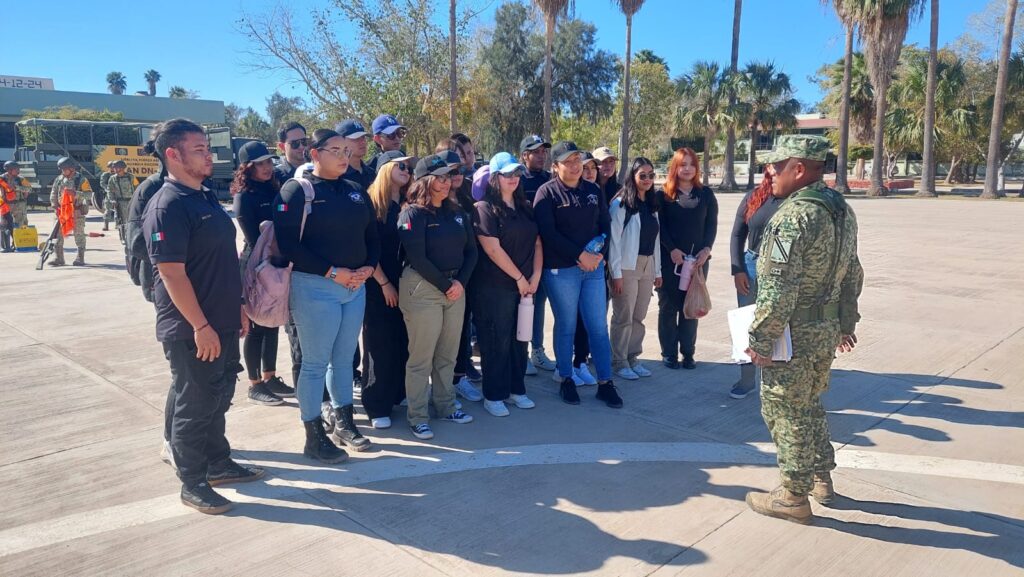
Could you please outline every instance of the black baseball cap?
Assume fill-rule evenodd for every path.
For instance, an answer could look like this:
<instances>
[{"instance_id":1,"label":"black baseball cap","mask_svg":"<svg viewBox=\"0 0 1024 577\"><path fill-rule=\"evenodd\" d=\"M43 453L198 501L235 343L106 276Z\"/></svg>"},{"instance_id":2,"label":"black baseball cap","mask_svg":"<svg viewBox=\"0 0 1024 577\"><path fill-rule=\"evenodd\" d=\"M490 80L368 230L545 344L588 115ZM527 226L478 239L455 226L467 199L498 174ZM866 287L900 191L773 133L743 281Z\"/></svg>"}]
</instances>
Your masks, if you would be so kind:
<instances>
[{"instance_id":1,"label":"black baseball cap","mask_svg":"<svg viewBox=\"0 0 1024 577\"><path fill-rule=\"evenodd\" d=\"M563 162L574 154L581 154L582 151L580 151L575 143L570 141L560 141L552 148L552 158L554 162Z\"/></svg>"},{"instance_id":2,"label":"black baseball cap","mask_svg":"<svg viewBox=\"0 0 1024 577\"><path fill-rule=\"evenodd\" d=\"M414 174L415 180L429 175L438 176L451 174L457 168L448 164L446 156L439 154L426 156L419 160L415 167Z\"/></svg>"},{"instance_id":3,"label":"black baseball cap","mask_svg":"<svg viewBox=\"0 0 1024 577\"><path fill-rule=\"evenodd\" d=\"M271 154L267 148L262 142L256 141L251 141L244 144L238 151L238 159L240 164L244 164L250 162L257 163L269 159L277 159L278 157Z\"/></svg>"},{"instance_id":4,"label":"black baseball cap","mask_svg":"<svg viewBox=\"0 0 1024 577\"><path fill-rule=\"evenodd\" d=\"M523 152L534 150L541 147L551 148L551 144L545 141L541 136L535 134L526 137L521 142L520 147L520 151Z\"/></svg>"},{"instance_id":5,"label":"black baseball cap","mask_svg":"<svg viewBox=\"0 0 1024 577\"><path fill-rule=\"evenodd\" d=\"M356 139L367 135L365 128L357 119L347 119L335 125L334 130L342 136L351 139Z\"/></svg>"},{"instance_id":6,"label":"black baseball cap","mask_svg":"<svg viewBox=\"0 0 1024 577\"><path fill-rule=\"evenodd\" d=\"M407 161L414 158L413 156L407 154L401 150L394 150L381 153L377 158L376 168L378 172L382 166L389 162L396 162Z\"/></svg>"},{"instance_id":7,"label":"black baseball cap","mask_svg":"<svg viewBox=\"0 0 1024 577\"><path fill-rule=\"evenodd\" d=\"M462 160L456 152L452 150L447 151L439 154L444 156L448 164L454 167L460 167L462 163Z\"/></svg>"}]
</instances>

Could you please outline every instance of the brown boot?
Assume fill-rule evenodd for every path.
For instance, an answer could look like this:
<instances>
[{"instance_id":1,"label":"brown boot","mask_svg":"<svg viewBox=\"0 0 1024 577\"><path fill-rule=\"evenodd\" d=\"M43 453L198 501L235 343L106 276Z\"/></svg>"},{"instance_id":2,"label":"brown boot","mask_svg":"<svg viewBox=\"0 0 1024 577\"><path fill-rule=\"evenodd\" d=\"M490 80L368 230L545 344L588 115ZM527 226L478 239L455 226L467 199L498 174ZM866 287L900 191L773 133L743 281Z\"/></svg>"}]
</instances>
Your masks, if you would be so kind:
<instances>
[{"instance_id":1,"label":"brown boot","mask_svg":"<svg viewBox=\"0 0 1024 577\"><path fill-rule=\"evenodd\" d=\"M812 522L813 517L807 496L796 496L784 487L780 486L768 493L750 492L746 494L746 502L751 509L760 514L806 525Z\"/></svg>"},{"instance_id":2,"label":"brown boot","mask_svg":"<svg viewBox=\"0 0 1024 577\"><path fill-rule=\"evenodd\" d=\"M63 247L56 247L54 253L55 251L55 258L47 264L51 266L61 266L65 265Z\"/></svg>"},{"instance_id":3,"label":"brown boot","mask_svg":"<svg viewBox=\"0 0 1024 577\"><path fill-rule=\"evenodd\" d=\"M84 266L85 264L84 257L85 249L79 249L76 257L72 264L74 266Z\"/></svg>"},{"instance_id":4,"label":"brown boot","mask_svg":"<svg viewBox=\"0 0 1024 577\"><path fill-rule=\"evenodd\" d=\"M813 497L819 504L828 505L834 500L835 496L834 488L830 473L814 474L814 484L809 496Z\"/></svg>"}]
</instances>

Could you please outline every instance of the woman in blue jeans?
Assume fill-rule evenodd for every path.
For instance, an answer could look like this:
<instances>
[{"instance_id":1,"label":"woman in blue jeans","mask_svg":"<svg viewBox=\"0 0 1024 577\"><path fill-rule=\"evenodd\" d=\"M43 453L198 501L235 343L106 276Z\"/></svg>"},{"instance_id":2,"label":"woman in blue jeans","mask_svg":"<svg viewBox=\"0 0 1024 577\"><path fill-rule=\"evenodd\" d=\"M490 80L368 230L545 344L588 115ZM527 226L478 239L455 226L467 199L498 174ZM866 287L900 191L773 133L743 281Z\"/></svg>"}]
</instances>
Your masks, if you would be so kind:
<instances>
[{"instance_id":1,"label":"woman in blue jeans","mask_svg":"<svg viewBox=\"0 0 1024 577\"><path fill-rule=\"evenodd\" d=\"M575 405L581 403L573 377L572 355L577 313L581 315L587 332L598 380L597 398L613 408L621 408L623 403L611 379L611 350L608 331L604 256L600 252L592 253L586 250L593 239L603 234L606 239L610 231L609 213L598 185L582 179L583 165L581 152L573 142L562 141L552 148L554 177L538 189L534 202L534 213L544 248L544 266L543 281L554 316L554 335L557 371L561 378L560 395L564 402Z\"/></svg>"},{"instance_id":2,"label":"woman in blue jeans","mask_svg":"<svg viewBox=\"0 0 1024 577\"><path fill-rule=\"evenodd\" d=\"M330 396L336 423L334 435L339 442L361 452L371 445L356 428L353 421L352 361L362 323L365 305L365 282L373 273L379 261L380 245L373 206L365 191L353 183L341 178L347 169L351 152L345 138L332 130L316 130L308 153L313 163L312 171L302 175L311 182L315 195L308 204L302 184L294 179L283 186L275 203L274 220L276 239L282 254L293 263L289 302L303 351L303 361L297 385L300 414L306 429L305 455L330 464L347 458L345 451L334 445L324 430L320 409L325 383Z\"/></svg>"},{"instance_id":3,"label":"woman in blue jeans","mask_svg":"<svg viewBox=\"0 0 1024 577\"><path fill-rule=\"evenodd\" d=\"M763 232L767 224L785 199L773 196L771 190L772 176L765 170L762 183L754 190L748 193L739 204L730 240L731 267L737 294L739 307L755 304L757 291L756 262ZM732 386L730 397L734 399L743 399L756 387L757 381L756 367L751 363L740 364L741 372L740 379Z\"/></svg>"}]
</instances>

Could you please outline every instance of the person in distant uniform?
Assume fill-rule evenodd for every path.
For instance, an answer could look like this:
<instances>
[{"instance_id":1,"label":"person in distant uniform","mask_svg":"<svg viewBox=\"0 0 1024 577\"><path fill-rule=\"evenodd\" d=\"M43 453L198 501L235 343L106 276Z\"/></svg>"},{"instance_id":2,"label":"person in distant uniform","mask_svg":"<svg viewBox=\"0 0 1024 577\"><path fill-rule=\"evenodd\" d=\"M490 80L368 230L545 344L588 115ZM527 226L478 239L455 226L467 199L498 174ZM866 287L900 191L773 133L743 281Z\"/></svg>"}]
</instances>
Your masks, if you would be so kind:
<instances>
[{"instance_id":1,"label":"person in distant uniform","mask_svg":"<svg viewBox=\"0 0 1024 577\"><path fill-rule=\"evenodd\" d=\"M125 224L129 206L133 193L138 184L137 179L131 174L126 171L127 165L122 159L114 162L112 167L114 172L109 179L106 188L107 192L106 199L114 213L116 227Z\"/></svg>"},{"instance_id":2,"label":"person in distant uniform","mask_svg":"<svg viewBox=\"0 0 1024 577\"><path fill-rule=\"evenodd\" d=\"M765 229L757 264L758 288L755 319L750 329L750 347L747 351L753 363L762 368L762 414L778 450L781 485L768 493L752 492L745 495L748 506L761 514L807 525L813 520L808 494L824 505L835 498L830 472L836 467L826 416L820 397L828 389L830 370L835 353L852 351L857 341L854 330L859 319L858 300L863 284L863 271L857 255L857 222L853 211L841 194L823 184L822 176L829 143L824 137L804 135L783 135L766 161L773 179L772 195L786 199ZM783 333L787 323L791 328L793 350L791 361L772 363L773 344Z\"/></svg>"},{"instance_id":3,"label":"person in distant uniform","mask_svg":"<svg viewBox=\"0 0 1024 577\"><path fill-rule=\"evenodd\" d=\"M104 232L109 230L109 223L115 216L115 209L109 193L108 186L110 180L114 173L113 167L116 161L109 161L106 165L106 170L100 176L100 189L103 194L102 203L96 208L103 211L104 224L103 228Z\"/></svg>"},{"instance_id":4,"label":"person in distant uniform","mask_svg":"<svg viewBox=\"0 0 1024 577\"><path fill-rule=\"evenodd\" d=\"M16 227L21 227L28 226L27 211L28 198L31 192L31 186L27 179L20 177L20 165L14 161L6 161L3 167L5 172L0 178L6 182L15 192L15 200L11 205L12 215Z\"/></svg>"},{"instance_id":5,"label":"person in distant uniform","mask_svg":"<svg viewBox=\"0 0 1024 577\"><path fill-rule=\"evenodd\" d=\"M73 206L74 226L73 231L75 243L78 250L77 255L72 264L76 266L84 266L85 262L86 240L85 226L90 204L90 199L88 194L92 192L91 186L88 180L77 172L77 168L74 161L67 157L61 157L57 164L62 173L55 180L51 188L50 203L53 210L59 214L64 196L70 195L70 201ZM55 249L56 258L48 263L52 266L61 266L65 265L64 254L64 234L58 234Z\"/></svg>"}]
</instances>

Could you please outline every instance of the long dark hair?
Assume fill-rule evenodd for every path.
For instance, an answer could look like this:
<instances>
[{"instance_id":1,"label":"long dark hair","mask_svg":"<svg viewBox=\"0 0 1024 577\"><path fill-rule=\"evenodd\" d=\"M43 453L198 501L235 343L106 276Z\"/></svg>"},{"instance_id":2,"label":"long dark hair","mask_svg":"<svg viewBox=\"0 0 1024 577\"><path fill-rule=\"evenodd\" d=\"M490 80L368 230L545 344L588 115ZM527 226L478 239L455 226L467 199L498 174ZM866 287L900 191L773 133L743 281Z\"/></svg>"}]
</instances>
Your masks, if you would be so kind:
<instances>
[{"instance_id":1,"label":"long dark hair","mask_svg":"<svg viewBox=\"0 0 1024 577\"><path fill-rule=\"evenodd\" d=\"M502 197L500 185L500 176L496 173L491 175L483 200L489 203L496 216L503 218L510 216L510 209L505 203ZM522 178L520 178L518 185L513 194L513 201L516 210L529 217L532 217L533 213L532 207L526 199L522 182Z\"/></svg>"},{"instance_id":2,"label":"long dark hair","mask_svg":"<svg viewBox=\"0 0 1024 577\"><path fill-rule=\"evenodd\" d=\"M431 194L430 189L433 182L436 177L431 175L420 178L413 182L408 189L406 201L407 205L415 205L427 208L432 208L431 201ZM451 211L459 210L459 206L448 198L446 197L439 208Z\"/></svg>"},{"instance_id":3,"label":"long dark hair","mask_svg":"<svg viewBox=\"0 0 1024 577\"><path fill-rule=\"evenodd\" d=\"M640 171L644 166L650 166L653 171L653 163L648 159L644 157L637 157L632 162L627 176L619 192L616 196L621 199L621 204L626 210L628 215L635 214L639 211L640 205L639 192L635 180L636 173ZM646 194L644 203L652 213L658 211L658 201L652 181L652 187Z\"/></svg>"},{"instance_id":4,"label":"long dark hair","mask_svg":"<svg viewBox=\"0 0 1024 577\"><path fill-rule=\"evenodd\" d=\"M246 190L250 190L259 185L259 182L252 180L251 173L256 164L252 162L246 162L238 167L234 172L233 179L230 185L230 194L235 195ZM271 179L268 181L275 194L280 190L280 183L277 178L276 173L272 173Z\"/></svg>"}]
</instances>

